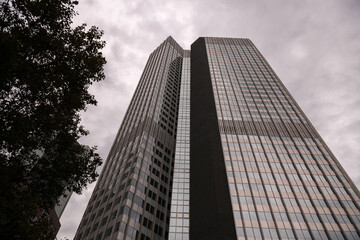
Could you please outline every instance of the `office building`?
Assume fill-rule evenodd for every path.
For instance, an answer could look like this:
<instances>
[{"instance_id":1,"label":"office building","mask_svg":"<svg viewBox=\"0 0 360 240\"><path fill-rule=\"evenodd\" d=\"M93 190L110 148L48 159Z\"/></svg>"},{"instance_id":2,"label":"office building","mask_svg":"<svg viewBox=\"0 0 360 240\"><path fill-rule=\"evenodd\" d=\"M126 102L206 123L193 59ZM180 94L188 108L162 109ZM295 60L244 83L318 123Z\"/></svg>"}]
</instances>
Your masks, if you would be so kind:
<instances>
[{"instance_id":1,"label":"office building","mask_svg":"<svg viewBox=\"0 0 360 240\"><path fill-rule=\"evenodd\" d=\"M69 201L70 198L72 194L73 193L67 190L66 192L65 190L66 198L65 196L61 196L59 200L59 202L55 207L54 209L59 219L61 218L62 214L64 211L66 206Z\"/></svg>"},{"instance_id":2,"label":"office building","mask_svg":"<svg viewBox=\"0 0 360 240\"><path fill-rule=\"evenodd\" d=\"M78 229L75 239L169 239L173 240L249 239L360 239L360 216L359 199L360 193L300 108L267 62L249 39L211 38L200 38L193 43L190 51L182 49L170 36L150 55L140 80Z\"/></svg>"}]
</instances>

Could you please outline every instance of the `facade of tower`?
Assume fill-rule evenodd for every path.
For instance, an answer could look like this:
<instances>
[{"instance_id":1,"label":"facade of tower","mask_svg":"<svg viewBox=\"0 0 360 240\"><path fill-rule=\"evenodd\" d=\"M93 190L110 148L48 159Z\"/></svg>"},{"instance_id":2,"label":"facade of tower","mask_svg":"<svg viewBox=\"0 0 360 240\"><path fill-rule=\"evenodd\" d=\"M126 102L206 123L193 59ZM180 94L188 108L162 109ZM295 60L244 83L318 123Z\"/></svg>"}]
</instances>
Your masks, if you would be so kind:
<instances>
[{"instance_id":1,"label":"facade of tower","mask_svg":"<svg viewBox=\"0 0 360 240\"><path fill-rule=\"evenodd\" d=\"M190 51L182 49L170 36L151 54L117 135L74 239L169 239L173 240L234 239L360 239L360 194L358 190L265 59L249 39L210 38L200 38L193 43Z\"/></svg>"},{"instance_id":2,"label":"facade of tower","mask_svg":"<svg viewBox=\"0 0 360 240\"><path fill-rule=\"evenodd\" d=\"M144 240L155 239L168 239L169 231L173 172L180 94L180 88L184 55L189 56L170 36L151 54L149 58L114 142L78 229L75 239L140 239Z\"/></svg>"},{"instance_id":3,"label":"facade of tower","mask_svg":"<svg viewBox=\"0 0 360 240\"><path fill-rule=\"evenodd\" d=\"M190 173L190 235L192 239L360 239L359 228L360 228L359 191L294 100L270 66L251 41L247 39L200 38L191 46L191 64Z\"/></svg>"}]
</instances>

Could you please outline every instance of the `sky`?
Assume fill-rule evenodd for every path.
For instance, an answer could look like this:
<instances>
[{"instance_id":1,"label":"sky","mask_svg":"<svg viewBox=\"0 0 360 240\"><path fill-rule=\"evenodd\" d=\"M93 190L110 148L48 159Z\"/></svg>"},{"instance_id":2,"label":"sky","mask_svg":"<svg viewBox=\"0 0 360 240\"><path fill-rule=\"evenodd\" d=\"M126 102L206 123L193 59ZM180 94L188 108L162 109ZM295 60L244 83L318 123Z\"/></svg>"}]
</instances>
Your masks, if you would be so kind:
<instances>
[{"instance_id":1,"label":"sky","mask_svg":"<svg viewBox=\"0 0 360 240\"><path fill-rule=\"evenodd\" d=\"M82 144L96 145L101 156L105 160L112 144L150 53L170 35L185 49L190 49L190 45L200 36L219 37L250 38L267 60L330 148L356 185L360 188L360 23L360 1L354 0L305 0L301 1L295 0L178 0L83 0L76 8L79 14L74 20L74 26L85 22L90 26L95 25L104 31L103 39L108 43L103 51L108 63L105 67L106 79L90 87L90 92L95 95L98 102L97 107L89 106L87 111L82 114L82 124L90 131L90 135L81 139ZM73 239L95 184L95 182L83 190L83 195L73 194L60 220L62 227L57 235L58 239Z\"/></svg>"}]
</instances>

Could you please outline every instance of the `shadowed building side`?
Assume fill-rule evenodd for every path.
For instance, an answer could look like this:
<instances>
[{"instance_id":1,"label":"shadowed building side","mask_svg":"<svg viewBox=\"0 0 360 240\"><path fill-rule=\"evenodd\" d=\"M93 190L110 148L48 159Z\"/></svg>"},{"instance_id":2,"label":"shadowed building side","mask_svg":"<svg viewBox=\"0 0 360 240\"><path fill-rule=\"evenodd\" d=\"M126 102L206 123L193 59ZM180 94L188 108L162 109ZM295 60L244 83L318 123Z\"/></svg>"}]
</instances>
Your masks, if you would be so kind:
<instances>
[{"instance_id":1,"label":"shadowed building side","mask_svg":"<svg viewBox=\"0 0 360 240\"><path fill-rule=\"evenodd\" d=\"M191 239L236 239L235 227L233 217L229 190L226 175L225 162L223 156L219 129L217 119L214 96L212 89L209 67L204 38L200 38L191 45L191 86L190 139L190 208L190 235Z\"/></svg>"}]
</instances>

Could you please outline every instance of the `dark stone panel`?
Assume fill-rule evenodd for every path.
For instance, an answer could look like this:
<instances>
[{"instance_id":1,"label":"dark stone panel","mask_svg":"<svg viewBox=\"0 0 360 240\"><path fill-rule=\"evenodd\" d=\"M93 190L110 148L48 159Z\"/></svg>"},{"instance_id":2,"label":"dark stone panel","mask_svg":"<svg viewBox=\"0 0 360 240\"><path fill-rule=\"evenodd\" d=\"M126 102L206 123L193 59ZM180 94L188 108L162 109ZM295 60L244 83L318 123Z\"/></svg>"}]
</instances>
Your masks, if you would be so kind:
<instances>
[{"instance_id":1,"label":"dark stone panel","mask_svg":"<svg viewBox=\"0 0 360 240\"><path fill-rule=\"evenodd\" d=\"M230 194L227 180L225 164L221 144L220 134L210 76L209 66L207 58L204 38L200 38L191 45L191 75L190 138L190 207L190 239L195 240L200 240L204 239L209 240L218 239L225 240L236 239L236 231L233 217Z\"/></svg>"}]
</instances>

